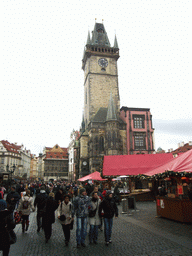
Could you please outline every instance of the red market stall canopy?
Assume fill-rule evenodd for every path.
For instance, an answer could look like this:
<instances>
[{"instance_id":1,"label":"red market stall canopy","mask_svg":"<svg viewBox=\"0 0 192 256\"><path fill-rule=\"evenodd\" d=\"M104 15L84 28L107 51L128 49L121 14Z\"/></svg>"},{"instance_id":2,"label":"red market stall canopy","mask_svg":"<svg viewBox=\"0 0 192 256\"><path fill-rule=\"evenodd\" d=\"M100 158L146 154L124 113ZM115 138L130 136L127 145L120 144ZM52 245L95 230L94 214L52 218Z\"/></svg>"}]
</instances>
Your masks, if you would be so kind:
<instances>
[{"instance_id":1,"label":"red market stall canopy","mask_svg":"<svg viewBox=\"0 0 192 256\"><path fill-rule=\"evenodd\" d=\"M129 175L133 175L144 174L149 171L163 165L163 164L169 162L172 158L173 160L173 155L170 153L167 153L163 154L149 154L129 155L122 155L104 156L103 169L103 175L106 176L114 176Z\"/></svg>"},{"instance_id":2,"label":"red market stall canopy","mask_svg":"<svg viewBox=\"0 0 192 256\"><path fill-rule=\"evenodd\" d=\"M150 171L145 173L145 175L151 176L157 174L162 173L169 170L169 171L180 172L192 172L192 150L190 150L186 152L171 160L163 165L160 166Z\"/></svg>"},{"instance_id":3,"label":"red market stall canopy","mask_svg":"<svg viewBox=\"0 0 192 256\"><path fill-rule=\"evenodd\" d=\"M90 174L79 179L77 180L79 181L94 180L103 181L106 179L102 179L100 175L100 172L96 172L98 171L94 172Z\"/></svg>"}]
</instances>

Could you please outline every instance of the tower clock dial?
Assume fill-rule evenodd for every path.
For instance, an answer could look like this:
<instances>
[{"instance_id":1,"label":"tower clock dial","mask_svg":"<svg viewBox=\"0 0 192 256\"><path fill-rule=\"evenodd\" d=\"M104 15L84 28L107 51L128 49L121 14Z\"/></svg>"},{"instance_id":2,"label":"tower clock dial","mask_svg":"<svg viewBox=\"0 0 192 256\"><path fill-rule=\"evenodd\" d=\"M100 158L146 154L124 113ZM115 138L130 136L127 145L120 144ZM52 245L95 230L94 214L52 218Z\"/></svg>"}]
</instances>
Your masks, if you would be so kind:
<instances>
[{"instance_id":1,"label":"tower clock dial","mask_svg":"<svg viewBox=\"0 0 192 256\"><path fill-rule=\"evenodd\" d=\"M101 58L98 60L98 64L102 67L104 68L108 66L108 62L107 59L103 58Z\"/></svg>"}]
</instances>

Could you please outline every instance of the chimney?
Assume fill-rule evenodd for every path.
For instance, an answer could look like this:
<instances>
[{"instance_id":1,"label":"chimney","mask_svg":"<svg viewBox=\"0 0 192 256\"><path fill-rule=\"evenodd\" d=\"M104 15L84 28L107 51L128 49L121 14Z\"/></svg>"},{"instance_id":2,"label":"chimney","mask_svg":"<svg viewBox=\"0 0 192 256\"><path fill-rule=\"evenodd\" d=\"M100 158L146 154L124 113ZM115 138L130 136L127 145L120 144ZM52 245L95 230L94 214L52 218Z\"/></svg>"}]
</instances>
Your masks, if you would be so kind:
<instances>
[{"instance_id":1,"label":"chimney","mask_svg":"<svg viewBox=\"0 0 192 256\"><path fill-rule=\"evenodd\" d=\"M178 143L178 147L179 149L181 145L179 144L181 143Z\"/></svg>"},{"instance_id":2,"label":"chimney","mask_svg":"<svg viewBox=\"0 0 192 256\"><path fill-rule=\"evenodd\" d=\"M185 146L184 145L184 142L181 142L181 147Z\"/></svg>"},{"instance_id":3,"label":"chimney","mask_svg":"<svg viewBox=\"0 0 192 256\"><path fill-rule=\"evenodd\" d=\"M173 148L171 148L170 151L171 153L173 150Z\"/></svg>"},{"instance_id":4,"label":"chimney","mask_svg":"<svg viewBox=\"0 0 192 256\"><path fill-rule=\"evenodd\" d=\"M192 146L192 141L189 141L189 146Z\"/></svg>"}]
</instances>

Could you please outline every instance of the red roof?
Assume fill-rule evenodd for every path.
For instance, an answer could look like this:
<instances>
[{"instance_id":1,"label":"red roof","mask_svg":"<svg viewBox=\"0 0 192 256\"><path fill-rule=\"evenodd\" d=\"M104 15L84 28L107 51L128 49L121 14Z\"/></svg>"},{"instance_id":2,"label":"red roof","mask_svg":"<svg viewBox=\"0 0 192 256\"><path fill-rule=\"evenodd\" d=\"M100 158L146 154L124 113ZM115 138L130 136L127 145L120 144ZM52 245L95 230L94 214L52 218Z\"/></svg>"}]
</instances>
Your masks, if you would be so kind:
<instances>
[{"instance_id":1,"label":"red roof","mask_svg":"<svg viewBox=\"0 0 192 256\"><path fill-rule=\"evenodd\" d=\"M189 145L189 143L186 143L184 146L180 147L173 151L171 152L175 154L187 152L187 151L192 149L192 145Z\"/></svg>"},{"instance_id":2,"label":"red roof","mask_svg":"<svg viewBox=\"0 0 192 256\"><path fill-rule=\"evenodd\" d=\"M11 143L6 140L2 140L1 142L8 152L19 153L21 153L19 151L21 148L22 147L15 144Z\"/></svg>"},{"instance_id":3,"label":"red roof","mask_svg":"<svg viewBox=\"0 0 192 256\"><path fill-rule=\"evenodd\" d=\"M165 154L149 154L129 155L120 155L108 156L104 156L103 169L103 175L106 176L114 176L129 175L133 175L144 174L150 170L162 165L163 164L173 159L173 157L172 153L167 153Z\"/></svg>"},{"instance_id":4,"label":"red roof","mask_svg":"<svg viewBox=\"0 0 192 256\"><path fill-rule=\"evenodd\" d=\"M185 153L181 154L177 157L164 164L157 168L153 169L146 173L144 174L151 176L160 173L162 173L169 170L171 171L178 172L192 172L192 150L190 150Z\"/></svg>"}]
</instances>

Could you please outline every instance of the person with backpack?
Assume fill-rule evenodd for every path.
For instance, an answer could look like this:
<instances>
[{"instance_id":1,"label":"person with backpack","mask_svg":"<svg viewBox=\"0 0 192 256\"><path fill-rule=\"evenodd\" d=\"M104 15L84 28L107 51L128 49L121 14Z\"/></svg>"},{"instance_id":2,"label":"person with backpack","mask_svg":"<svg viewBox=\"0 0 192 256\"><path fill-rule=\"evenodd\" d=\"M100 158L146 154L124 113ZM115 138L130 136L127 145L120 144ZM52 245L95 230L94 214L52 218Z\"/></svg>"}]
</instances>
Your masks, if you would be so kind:
<instances>
[{"instance_id":1,"label":"person with backpack","mask_svg":"<svg viewBox=\"0 0 192 256\"><path fill-rule=\"evenodd\" d=\"M42 219L45 214L46 200L47 202L48 196L45 190L46 189L44 185L43 184L40 188L40 191L36 196L34 203L34 207L38 206L37 207L37 232L40 232L40 229L43 228L43 223Z\"/></svg>"},{"instance_id":2,"label":"person with backpack","mask_svg":"<svg viewBox=\"0 0 192 256\"><path fill-rule=\"evenodd\" d=\"M35 209L33 205L33 199L30 195L30 190L26 190L26 194L20 199L18 208L17 210L21 216L22 220L22 231L23 233L28 230L29 224L29 217L31 209L34 211Z\"/></svg>"}]
</instances>

